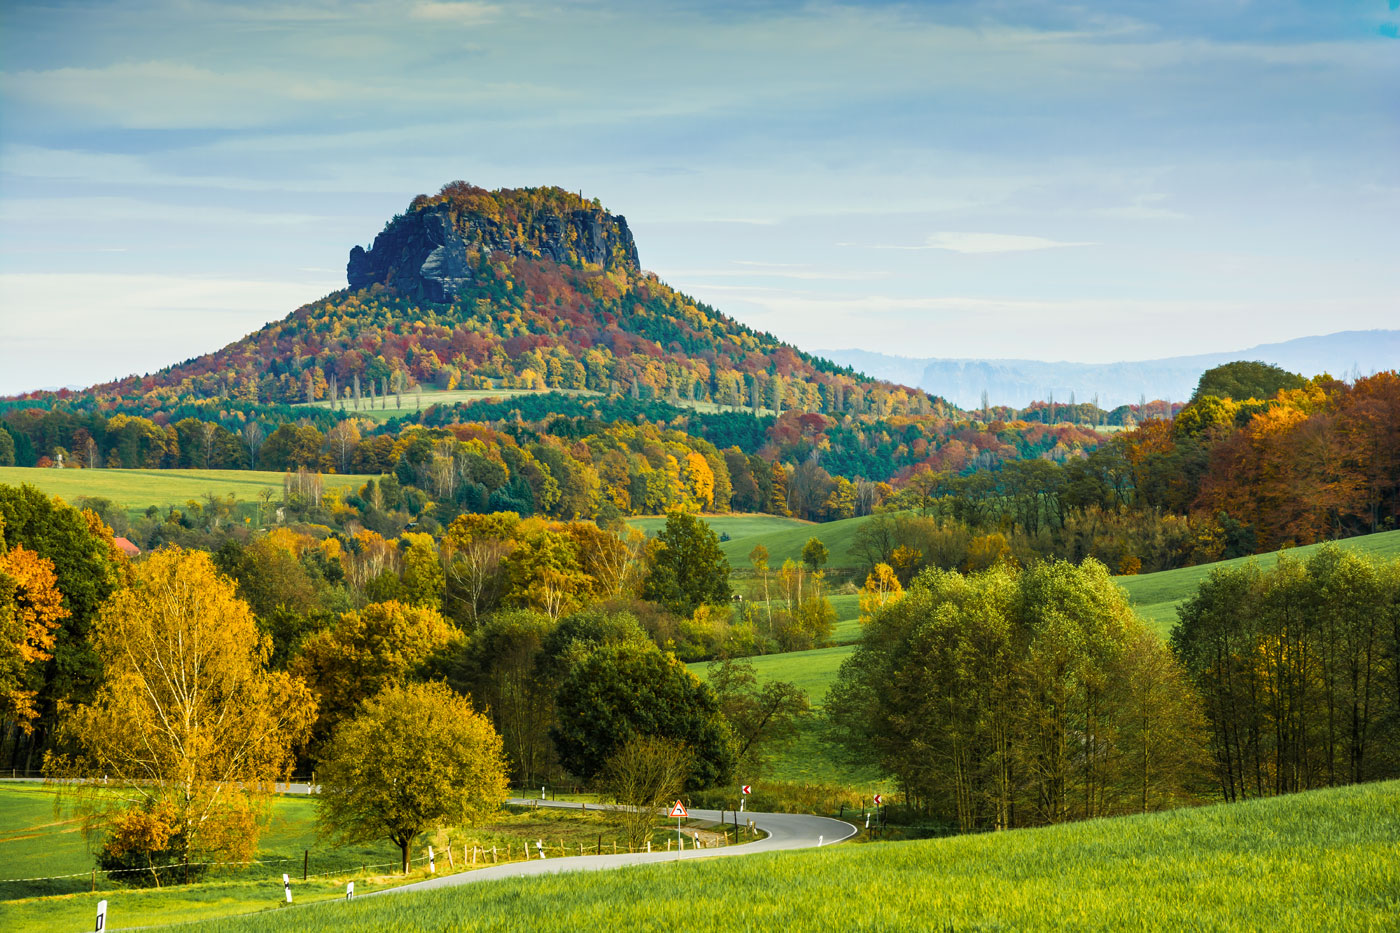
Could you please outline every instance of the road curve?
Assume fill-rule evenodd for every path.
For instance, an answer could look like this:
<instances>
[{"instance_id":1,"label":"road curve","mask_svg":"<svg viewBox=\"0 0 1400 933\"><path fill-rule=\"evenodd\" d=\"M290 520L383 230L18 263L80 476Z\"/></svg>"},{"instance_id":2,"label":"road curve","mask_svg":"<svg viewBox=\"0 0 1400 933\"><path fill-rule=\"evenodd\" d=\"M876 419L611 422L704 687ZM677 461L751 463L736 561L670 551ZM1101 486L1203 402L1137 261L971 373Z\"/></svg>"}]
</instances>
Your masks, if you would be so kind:
<instances>
[{"instance_id":1,"label":"road curve","mask_svg":"<svg viewBox=\"0 0 1400 933\"><path fill-rule=\"evenodd\" d=\"M374 892L380 895L431 889L512 877L599 870L670 861L738 856L837 844L854 836L858 831L854 825L836 819L798 814L746 812L742 817L752 820L756 827L766 833L766 837L743 844L696 850L688 848L679 853L662 851L608 855L558 856L502 864L440 876L424 881ZM580 804L558 801L511 799L510 804L527 806L534 805L580 810ZM690 816L694 819L718 822L722 814L715 810L691 809ZM725 811L726 818L732 818L732 811Z\"/></svg>"}]
</instances>

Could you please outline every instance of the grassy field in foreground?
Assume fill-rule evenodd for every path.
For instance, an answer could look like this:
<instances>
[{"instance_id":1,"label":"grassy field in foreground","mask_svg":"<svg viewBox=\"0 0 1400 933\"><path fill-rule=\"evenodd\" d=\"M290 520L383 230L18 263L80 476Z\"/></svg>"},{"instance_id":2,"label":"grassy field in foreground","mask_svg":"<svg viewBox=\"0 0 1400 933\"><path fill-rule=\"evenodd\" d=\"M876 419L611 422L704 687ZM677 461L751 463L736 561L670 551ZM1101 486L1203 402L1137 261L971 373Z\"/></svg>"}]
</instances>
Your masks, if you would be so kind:
<instances>
[{"instance_id":1,"label":"grassy field in foreground","mask_svg":"<svg viewBox=\"0 0 1400 933\"><path fill-rule=\"evenodd\" d=\"M756 855L736 859L672 863L604 872L512 879L476 886L266 913L219 924L230 933L299 933L317 931L436 931L456 928L562 930L870 930L1394 930L1400 911L1400 781L1305 793L1283 798L1000 833Z\"/></svg>"},{"instance_id":2,"label":"grassy field in foreground","mask_svg":"<svg viewBox=\"0 0 1400 933\"><path fill-rule=\"evenodd\" d=\"M727 534L732 539L798 528L817 528L817 524L799 519L760 513L737 513L731 514L699 515L717 535ZM638 516L627 519L627 524L649 535L654 535L666 524L667 516Z\"/></svg>"},{"instance_id":3,"label":"grassy field in foreground","mask_svg":"<svg viewBox=\"0 0 1400 933\"><path fill-rule=\"evenodd\" d=\"M130 512L139 512L150 506L181 505L191 499L202 501L206 493L222 496L232 494L236 500L254 502L262 490L270 488L279 500L283 492L283 473L270 471L212 470L111 470L47 469L16 467L0 467L0 484L18 485L27 483L37 487L47 494L60 496L70 503L83 496L107 498L119 504ZM326 489L363 484L369 476L325 474L323 479Z\"/></svg>"},{"instance_id":4,"label":"grassy field in foreground","mask_svg":"<svg viewBox=\"0 0 1400 933\"><path fill-rule=\"evenodd\" d=\"M1276 551L1245 558L1239 558L1208 564L1134 576L1122 576L1114 578L1126 592L1136 611L1165 637L1177 623L1176 607L1195 594L1199 585L1214 569L1240 565L1252 559L1265 569L1273 567L1284 552L1300 560L1316 552L1323 544L1313 544L1283 551ZM1344 539L1335 543L1343 549L1382 559L1400 558L1400 530Z\"/></svg>"},{"instance_id":5,"label":"grassy field in foreground","mask_svg":"<svg viewBox=\"0 0 1400 933\"><path fill-rule=\"evenodd\" d=\"M618 841L617 831L602 813L549 809L509 809L478 826L454 832L448 840L423 837L415 847L414 871L407 879L398 873L399 851L388 843L333 847L317 838L314 820L315 802L305 797L276 797L271 824L259 843L258 865L221 868L199 883L141 890L115 884L99 874L94 881L89 873L94 864L71 812L55 816L52 789L38 784L0 783L0 930L65 931L92 928L96 901L105 898L113 905L112 928L182 922L262 910L280 903L283 894L281 874L291 874L297 902L343 897L346 882L354 879L357 892L365 893L426 877L426 845L436 844L438 873L455 870L442 846L449 841L455 850L455 869L464 868L463 845L497 846L499 858L520 860L523 841L542 839L552 855L561 843L568 854ZM654 835L655 843L663 846L674 830L668 823ZM309 879L302 882L303 856L309 851Z\"/></svg>"}]
</instances>

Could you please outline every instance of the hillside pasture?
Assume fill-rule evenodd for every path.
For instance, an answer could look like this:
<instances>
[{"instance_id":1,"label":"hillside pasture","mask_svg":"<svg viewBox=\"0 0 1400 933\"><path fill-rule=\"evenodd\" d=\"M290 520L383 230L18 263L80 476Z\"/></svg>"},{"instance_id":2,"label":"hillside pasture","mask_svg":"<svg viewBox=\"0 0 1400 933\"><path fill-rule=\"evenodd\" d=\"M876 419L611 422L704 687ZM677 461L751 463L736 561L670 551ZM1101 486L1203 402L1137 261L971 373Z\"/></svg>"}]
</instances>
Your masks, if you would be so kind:
<instances>
[{"instance_id":1,"label":"hillside pasture","mask_svg":"<svg viewBox=\"0 0 1400 933\"><path fill-rule=\"evenodd\" d=\"M810 850L525 878L255 915L219 924L230 933L315 933L319 931L437 931L464 917L477 929L514 929L526 922L536 930L642 929L823 931L832 929L911 930L1274 930L1315 931L1394 929L1400 901L1400 781L1300 793L1278 798L1004 832Z\"/></svg>"},{"instance_id":2,"label":"hillside pasture","mask_svg":"<svg viewBox=\"0 0 1400 933\"><path fill-rule=\"evenodd\" d=\"M486 388L482 389L424 389L420 394L414 390L371 400L367 396L363 397L359 408L354 407L353 401L343 399L338 402L326 400L295 406L301 408L334 409L356 417L382 421L427 410L435 405L450 405L488 400L498 401L523 396L554 393L577 397L601 397L602 393L594 390L553 388L539 389L505 388ZM693 401L682 399L667 404L708 414L736 411L752 412L753 409L718 404L710 401ZM758 415L772 415L771 409L760 409Z\"/></svg>"},{"instance_id":3,"label":"hillside pasture","mask_svg":"<svg viewBox=\"0 0 1400 933\"><path fill-rule=\"evenodd\" d=\"M362 398L360 407L356 408L351 400L341 400L338 404L327 400L296 406L308 408L333 408L355 417L377 420L384 420L427 410L436 404L449 405L487 400L499 400L522 396L545 394L549 392L573 396L599 396L598 392L586 390L548 389L491 388L482 389L423 390L420 397L416 391L405 391L396 398L392 393L385 397L372 399Z\"/></svg>"},{"instance_id":4,"label":"hillside pasture","mask_svg":"<svg viewBox=\"0 0 1400 933\"><path fill-rule=\"evenodd\" d=\"M748 557L753 548L761 543L768 549L770 567L777 569L785 560L800 561L802 549L810 538L819 538L829 551L828 570L851 570L860 564L849 553L857 532L873 516L863 516L818 524L803 523L798 527L771 527L744 537L734 537L720 546L733 568L747 570L751 568Z\"/></svg>"},{"instance_id":5,"label":"hillside pasture","mask_svg":"<svg viewBox=\"0 0 1400 933\"><path fill-rule=\"evenodd\" d=\"M1177 623L1176 608L1194 595L1200 585L1215 569L1238 566L1252 560L1265 570L1274 567L1283 553L1297 559L1305 559L1325 545L1318 543L1279 551L1142 575L1115 577L1116 582L1123 588L1136 612L1166 638ZM1400 530L1342 539L1334 543L1342 549L1378 559L1392 560L1400 557Z\"/></svg>"},{"instance_id":6,"label":"hillside pasture","mask_svg":"<svg viewBox=\"0 0 1400 933\"><path fill-rule=\"evenodd\" d=\"M819 722L813 721L803 728L791 747L774 757L768 777L783 782L815 783L864 788L879 777L874 771L864 768L854 768L843 763L823 739ZM816 649L759 656L749 658L760 683L776 680L791 682L805 692L817 715L828 690L835 681L842 662L855 651L854 643ZM704 681L709 662L694 662L686 666Z\"/></svg>"},{"instance_id":7,"label":"hillside pasture","mask_svg":"<svg viewBox=\"0 0 1400 933\"><path fill-rule=\"evenodd\" d=\"M263 490L271 490L276 501L282 497L284 473L271 471L213 470L47 469L19 467L0 467L0 484L18 485L31 483L46 494L60 496L72 505L80 496L108 498L134 514L152 506L161 507L181 505L190 500L202 501L207 493L219 496L232 495L238 501L254 502ZM371 477L352 474L322 474L325 489L360 486Z\"/></svg>"},{"instance_id":8,"label":"hillside pasture","mask_svg":"<svg viewBox=\"0 0 1400 933\"><path fill-rule=\"evenodd\" d=\"M732 539L767 534L800 528L817 528L817 524L799 519L760 513L734 513L730 514L706 514L698 515L718 536L727 535ZM656 535L668 521L666 515L633 516L626 520L628 525L650 536ZM728 542L721 542L722 548Z\"/></svg>"}]
</instances>

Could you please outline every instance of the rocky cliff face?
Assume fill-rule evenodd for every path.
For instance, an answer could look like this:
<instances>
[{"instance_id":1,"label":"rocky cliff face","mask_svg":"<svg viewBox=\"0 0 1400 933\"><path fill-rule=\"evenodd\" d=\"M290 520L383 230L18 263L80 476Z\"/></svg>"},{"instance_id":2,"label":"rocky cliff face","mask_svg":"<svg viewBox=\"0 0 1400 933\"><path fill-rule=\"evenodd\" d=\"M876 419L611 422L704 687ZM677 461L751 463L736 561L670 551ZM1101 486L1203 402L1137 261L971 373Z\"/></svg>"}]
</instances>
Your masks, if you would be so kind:
<instances>
[{"instance_id":1,"label":"rocky cliff face","mask_svg":"<svg viewBox=\"0 0 1400 933\"><path fill-rule=\"evenodd\" d=\"M453 200L421 203L390 223L367 251L358 245L351 250L346 272L349 285L355 289L382 282L434 302L451 302L472 276L472 254L501 252L547 259L566 264L590 264L609 269L639 270L636 247L625 218L587 205L571 209L531 204L522 209L505 198L510 192L497 192L494 196L484 193L495 216Z\"/></svg>"}]
</instances>

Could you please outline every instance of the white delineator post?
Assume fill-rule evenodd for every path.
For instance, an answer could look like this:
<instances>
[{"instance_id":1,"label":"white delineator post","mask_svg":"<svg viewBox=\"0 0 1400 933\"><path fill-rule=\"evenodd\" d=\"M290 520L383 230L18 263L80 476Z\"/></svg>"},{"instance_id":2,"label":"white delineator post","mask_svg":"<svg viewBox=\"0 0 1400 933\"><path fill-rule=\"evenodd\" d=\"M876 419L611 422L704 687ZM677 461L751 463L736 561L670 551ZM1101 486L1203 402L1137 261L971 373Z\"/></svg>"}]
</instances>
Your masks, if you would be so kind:
<instances>
[{"instance_id":1,"label":"white delineator post","mask_svg":"<svg viewBox=\"0 0 1400 933\"><path fill-rule=\"evenodd\" d=\"M432 846L428 846L429 868L430 873L435 873L435 854Z\"/></svg>"},{"instance_id":2,"label":"white delineator post","mask_svg":"<svg viewBox=\"0 0 1400 933\"><path fill-rule=\"evenodd\" d=\"M542 840L537 840L537 848L540 859L545 859L546 857L544 849L543 850Z\"/></svg>"},{"instance_id":3,"label":"white delineator post","mask_svg":"<svg viewBox=\"0 0 1400 933\"><path fill-rule=\"evenodd\" d=\"M354 882L350 880L347 884L346 895L346 900L352 900L354 896Z\"/></svg>"},{"instance_id":4,"label":"white delineator post","mask_svg":"<svg viewBox=\"0 0 1400 933\"><path fill-rule=\"evenodd\" d=\"M108 903L105 899L98 902L97 909L95 929L96 933L103 933L106 929L106 919Z\"/></svg>"},{"instance_id":5,"label":"white delineator post","mask_svg":"<svg viewBox=\"0 0 1400 933\"><path fill-rule=\"evenodd\" d=\"M283 876L285 901L288 905L292 903L292 893L291 893L289 876L284 873Z\"/></svg>"},{"instance_id":6,"label":"white delineator post","mask_svg":"<svg viewBox=\"0 0 1400 933\"><path fill-rule=\"evenodd\" d=\"M820 847L822 846L824 837L821 835L819 835L818 843L817 846Z\"/></svg>"}]
</instances>

